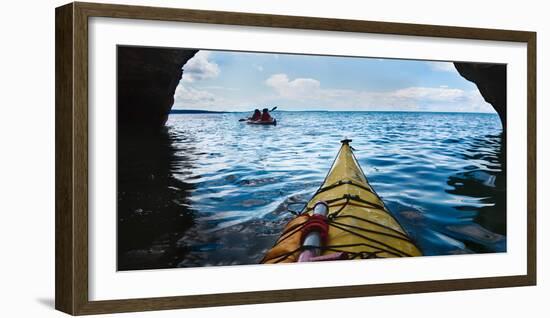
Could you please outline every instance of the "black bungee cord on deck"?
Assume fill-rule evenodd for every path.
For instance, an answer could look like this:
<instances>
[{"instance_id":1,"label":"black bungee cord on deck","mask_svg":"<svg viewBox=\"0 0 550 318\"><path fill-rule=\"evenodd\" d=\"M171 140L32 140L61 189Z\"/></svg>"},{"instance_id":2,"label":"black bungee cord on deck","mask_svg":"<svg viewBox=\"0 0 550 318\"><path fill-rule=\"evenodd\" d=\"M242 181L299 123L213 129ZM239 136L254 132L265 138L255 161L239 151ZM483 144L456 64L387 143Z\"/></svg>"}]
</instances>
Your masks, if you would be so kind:
<instances>
[{"instance_id":1,"label":"black bungee cord on deck","mask_svg":"<svg viewBox=\"0 0 550 318\"><path fill-rule=\"evenodd\" d=\"M385 210L383 206L364 200L359 195L352 195L346 194L341 197L326 201L328 207L332 208L340 206L338 210L328 215L327 220L329 227L337 228L343 231L361 238L377 245L373 245L368 243L363 243L340 245L328 245L320 247L322 251L327 251L342 252L347 254L349 259L359 259L385 258L377 254L386 253L399 257L409 257L410 255L391 246L377 240L361 234L357 230L370 233L387 236L414 244L412 240L403 233L385 225L353 215L340 215L344 208L350 205L361 207ZM339 222L336 220L347 217L356 219L374 225L393 233L390 233L367 229ZM350 180L341 180L333 184L319 189L313 196L314 197L320 193L330 190L343 185L353 185L376 195L372 190L362 185L355 183ZM307 220L291 227L281 234L278 244L286 240L304 228L308 221ZM296 253L303 251L305 247L301 246L294 250L268 259L261 260L265 262L276 260L273 263L279 263ZM342 249L357 246L362 246L375 249L375 251L348 252ZM314 209L306 206L300 214L293 211L288 211L298 216L306 214ZM341 203L338 202L344 200L346 201Z\"/></svg>"}]
</instances>

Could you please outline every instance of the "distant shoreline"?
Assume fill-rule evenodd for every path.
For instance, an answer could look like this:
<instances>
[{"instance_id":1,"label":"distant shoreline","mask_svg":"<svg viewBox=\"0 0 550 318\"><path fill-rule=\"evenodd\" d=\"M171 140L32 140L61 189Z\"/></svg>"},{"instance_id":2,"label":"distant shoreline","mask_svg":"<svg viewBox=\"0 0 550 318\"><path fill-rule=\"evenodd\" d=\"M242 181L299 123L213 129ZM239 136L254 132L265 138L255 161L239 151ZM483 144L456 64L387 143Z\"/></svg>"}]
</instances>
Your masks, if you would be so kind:
<instances>
[{"instance_id":1,"label":"distant shoreline","mask_svg":"<svg viewBox=\"0 0 550 318\"><path fill-rule=\"evenodd\" d=\"M495 112L453 112L431 111L418 111L396 110L276 110L276 112L284 112L288 113L293 112L343 112L366 113L422 113L451 114L478 114L499 115ZM189 109L172 109L169 114L216 114L245 113L252 113L252 110L248 111L213 111L209 110Z\"/></svg>"}]
</instances>

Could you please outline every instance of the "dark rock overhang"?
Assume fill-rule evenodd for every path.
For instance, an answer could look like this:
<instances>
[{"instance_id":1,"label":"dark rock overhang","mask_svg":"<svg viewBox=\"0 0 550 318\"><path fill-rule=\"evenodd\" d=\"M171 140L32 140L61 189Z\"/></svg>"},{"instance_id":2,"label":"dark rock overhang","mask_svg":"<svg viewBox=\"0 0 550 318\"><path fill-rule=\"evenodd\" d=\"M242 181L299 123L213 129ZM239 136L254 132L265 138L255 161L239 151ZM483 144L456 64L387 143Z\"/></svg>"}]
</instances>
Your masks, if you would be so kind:
<instances>
[{"instance_id":1,"label":"dark rock overhang","mask_svg":"<svg viewBox=\"0 0 550 318\"><path fill-rule=\"evenodd\" d=\"M492 105L495 110L498 114L502 123L503 129L505 129L506 125L507 90L507 70L505 64L471 63L466 63L454 62L455 67L461 76L475 84L486 102Z\"/></svg>"},{"instance_id":2,"label":"dark rock overhang","mask_svg":"<svg viewBox=\"0 0 550 318\"><path fill-rule=\"evenodd\" d=\"M117 70L117 118L119 126L130 126L142 130L157 130L164 126L174 102L174 94L182 76L182 69L185 63L195 55L198 50L153 48L141 47L119 46L117 50L118 65Z\"/></svg>"}]
</instances>

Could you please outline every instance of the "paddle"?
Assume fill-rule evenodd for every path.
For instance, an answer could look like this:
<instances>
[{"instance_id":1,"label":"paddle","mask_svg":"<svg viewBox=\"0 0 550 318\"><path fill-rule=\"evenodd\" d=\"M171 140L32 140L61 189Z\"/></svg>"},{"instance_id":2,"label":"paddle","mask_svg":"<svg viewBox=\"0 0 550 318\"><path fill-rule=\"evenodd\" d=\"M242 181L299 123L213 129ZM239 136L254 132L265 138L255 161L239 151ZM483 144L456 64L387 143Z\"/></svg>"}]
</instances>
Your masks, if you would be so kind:
<instances>
[{"instance_id":1,"label":"paddle","mask_svg":"<svg viewBox=\"0 0 550 318\"><path fill-rule=\"evenodd\" d=\"M250 118L242 118L237 121L241 122L246 121ZM270 110L268 111L271 112L275 111L278 107L276 106L274 107Z\"/></svg>"}]
</instances>

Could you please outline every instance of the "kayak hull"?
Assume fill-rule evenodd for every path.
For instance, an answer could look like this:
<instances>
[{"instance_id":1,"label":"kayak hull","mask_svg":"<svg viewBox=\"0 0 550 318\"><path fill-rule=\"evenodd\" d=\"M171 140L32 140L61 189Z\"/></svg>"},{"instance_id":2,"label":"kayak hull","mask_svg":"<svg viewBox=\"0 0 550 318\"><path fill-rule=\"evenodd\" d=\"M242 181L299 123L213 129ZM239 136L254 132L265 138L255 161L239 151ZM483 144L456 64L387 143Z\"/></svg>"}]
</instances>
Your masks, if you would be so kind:
<instances>
[{"instance_id":1,"label":"kayak hull","mask_svg":"<svg viewBox=\"0 0 550 318\"><path fill-rule=\"evenodd\" d=\"M247 120L246 122L247 124L256 125L276 125L278 120L274 119L271 121L257 121Z\"/></svg>"},{"instance_id":2,"label":"kayak hull","mask_svg":"<svg viewBox=\"0 0 550 318\"><path fill-rule=\"evenodd\" d=\"M325 245L322 249L321 255L328 255L338 253L346 253L350 259L420 256L422 253L399 223L391 214L385 206L383 202L368 182L347 141L345 141L323 183L310 200L300 215L290 221L272 249L267 252L261 263L283 263L296 262L303 249L301 245L303 240L301 228L306 224L316 203L320 201L327 203L329 207L328 218L328 233Z\"/></svg>"}]
</instances>

